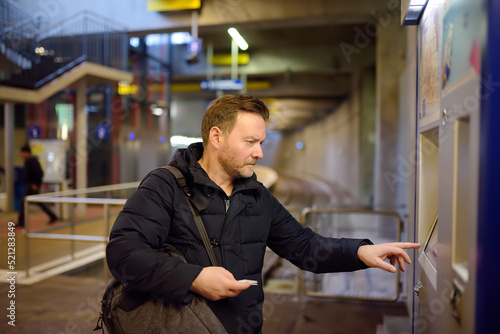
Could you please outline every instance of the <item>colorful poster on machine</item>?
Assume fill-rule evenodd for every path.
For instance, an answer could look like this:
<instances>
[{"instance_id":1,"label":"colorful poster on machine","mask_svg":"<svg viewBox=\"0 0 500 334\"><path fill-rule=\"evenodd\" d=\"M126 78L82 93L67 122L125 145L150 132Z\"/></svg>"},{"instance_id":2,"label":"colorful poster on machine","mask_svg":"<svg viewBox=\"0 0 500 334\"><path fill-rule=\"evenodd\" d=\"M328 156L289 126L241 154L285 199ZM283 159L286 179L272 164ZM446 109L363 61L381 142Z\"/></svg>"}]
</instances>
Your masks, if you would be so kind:
<instances>
[{"instance_id":1,"label":"colorful poster on machine","mask_svg":"<svg viewBox=\"0 0 500 334\"><path fill-rule=\"evenodd\" d=\"M441 31L442 27L441 23L442 15L442 1L433 0L429 0L420 22L418 35L418 65L418 114L420 119L439 111L440 103L441 82L440 67L441 41L442 35Z\"/></svg>"},{"instance_id":2,"label":"colorful poster on machine","mask_svg":"<svg viewBox=\"0 0 500 334\"><path fill-rule=\"evenodd\" d=\"M482 0L452 0L446 2L444 8L442 50L441 64L442 72L442 76L441 87L443 91L443 95L466 82L472 78L479 76L481 72L481 54L479 36L481 36L481 31L483 23L481 19Z\"/></svg>"}]
</instances>

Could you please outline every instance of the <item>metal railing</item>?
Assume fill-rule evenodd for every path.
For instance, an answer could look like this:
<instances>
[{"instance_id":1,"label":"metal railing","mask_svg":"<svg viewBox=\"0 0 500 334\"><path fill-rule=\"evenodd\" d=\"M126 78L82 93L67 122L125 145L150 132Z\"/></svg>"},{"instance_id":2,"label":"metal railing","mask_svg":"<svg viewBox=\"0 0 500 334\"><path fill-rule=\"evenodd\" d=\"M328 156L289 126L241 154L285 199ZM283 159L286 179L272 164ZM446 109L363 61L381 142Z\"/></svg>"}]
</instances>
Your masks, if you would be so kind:
<instances>
[{"instance_id":1,"label":"metal railing","mask_svg":"<svg viewBox=\"0 0 500 334\"><path fill-rule=\"evenodd\" d=\"M111 225L110 206L116 206L121 207L125 204L127 196L121 196L125 198L93 197L82 197L92 194L115 192L129 192L137 188L139 182L133 182L116 185L89 188L78 190L71 190L27 196L25 199L25 208L26 266L26 278L30 277L32 265L30 241L37 240L70 241L69 262L75 261L75 242L85 242L107 244ZM69 222L57 227L69 227L69 233L65 234L57 233L46 233L54 230L54 227L43 228L35 231L31 231L29 215L30 209L30 204L37 203L51 203L64 206L71 205L75 205L78 211L78 206L95 205L102 206L103 212L103 216L96 219L103 219L104 227L104 234L101 236L76 234L75 229L76 225L83 222L88 222L88 219L81 222L74 219L73 210L69 210ZM106 278L107 276L107 267L104 261L104 272Z\"/></svg>"},{"instance_id":2,"label":"metal railing","mask_svg":"<svg viewBox=\"0 0 500 334\"><path fill-rule=\"evenodd\" d=\"M119 69L125 70L127 65L128 49L128 40L125 26L90 11L82 11L63 20L42 28L38 24L29 26L22 21L17 21L11 18L7 21L0 20L1 37L0 42L0 50L16 67L6 72L0 84L34 89L39 87L73 67L84 61L92 62Z\"/></svg>"},{"instance_id":3,"label":"metal railing","mask_svg":"<svg viewBox=\"0 0 500 334\"><path fill-rule=\"evenodd\" d=\"M38 32L36 41L39 47L43 47L45 51L54 56L54 60L62 63L75 60L84 55L85 55L88 61L120 69L126 69L128 43L125 26L90 11L83 11L76 14L43 29Z\"/></svg>"},{"instance_id":4,"label":"metal railing","mask_svg":"<svg viewBox=\"0 0 500 334\"><path fill-rule=\"evenodd\" d=\"M111 198L107 196L82 198L91 194L108 193L114 191L131 191L137 187L138 182L124 184L91 188L80 190L73 190L30 196L26 197L25 213L26 221L26 277L30 276L31 263L30 242L36 240L71 241L69 262L75 260L75 242L86 242L107 245L111 223L110 206L122 207L126 201L128 194L119 198ZM328 298L380 301L396 301L400 295L400 275L399 271L395 274L385 272L377 268L370 268L365 270L349 273L338 273L316 274L296 269L293 285L298 298L304 296ZM396 212L348 209L305 209L301 212L296 208L287 208L301 224L324 236L340 238L364 238L371 239L374 243L393 242L400 241L402 222L400 217ZM68 225L70 229L66 234L50 233L54 228L50 227L30 232L29 215L29 206L37 202L50 203L61 205L98 205L103 207L103 216L98 218L103 220L105 233L101 236L77 234L74 229L78 222L71 216ZM108 274L107 265L105 260L103 264L105 280Z\"/></svg>"},{"instance_id":5,"label":"metal railing","mask_svg":"<svg viewBox=\"0 0 500 334\"><path fill-rule=\"evenodd\" d=\"M0 3L0 51L8 59L19 68L24 70L32 68L32 63L37 61L37 55L34 53L35 45L34 41L38 30L42 28L42 18L33 14L15 2L10 0L2 0ZM2 79L17 74L9 68L5 68Z\"/></svg>"},{"instance_id":6,"label":"metal railing","mask_svg":"<svg viewBox=\"0 0 500 334\"><path fill-rule=\"evenodd\" d=\"M15 25L19 27L24 27L32 29L40 29L42 22L42 18L39 16L37 17L32 13L20 5L16 2L11 0L2 0L0 3L0 23L8 25ZM1 27L0 31L3 32Z\"/></svg>"},{"instance_id":7,"label":"metal railing","mask_svg":"<svg viewBox=\"0 0 500 334\"><path fill-rule=\"evenodd\" d=\"M338 273L316 274L298 269L296 286L298 298L303 295L315 297L380 301L396 301L400 295L400 273L395 274L389 273L377 268L371 268L360 271L345 273ZM396 242L401 240L402 221L398 213L391 211L357 210L352 209L306 209L302 212L301 223L316 232L326 237L370 239L376 244L386 242Z\"/></svg>"}]
</instances>

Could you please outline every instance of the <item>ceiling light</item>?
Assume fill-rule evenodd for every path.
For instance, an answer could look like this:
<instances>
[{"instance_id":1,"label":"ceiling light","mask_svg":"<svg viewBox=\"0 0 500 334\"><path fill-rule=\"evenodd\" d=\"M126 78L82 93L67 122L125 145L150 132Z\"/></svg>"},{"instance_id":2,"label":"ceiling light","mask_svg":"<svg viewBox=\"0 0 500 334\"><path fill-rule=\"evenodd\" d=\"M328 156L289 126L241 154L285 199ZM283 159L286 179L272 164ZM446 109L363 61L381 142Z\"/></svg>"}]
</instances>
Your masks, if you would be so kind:
<instances>
[{"instance_id":1,"label":"ceiling light","mask_svg":"<svg viewBox=\"0 0 500 334\"><path fill-rule=\"evenodd\" d=\"M175 148L186 147L193 143L200 142L202 141L202 138L196 137L189 137L177 135L170 137L170 142L171 146Z\"/></svg>"},{"instance_id":2,"label":"ceiling light","mask_svg":"<svg viewBox=\"0 0 500 334\"><path fill-rule=\"evenodd\" d=\"M63 140L67 140L68 138L68 125L66 124L62 124L61 129L61 139Z\"/></svg>"},{"instance_id":3,"label":"ceiling light","mask_svg":"<svg viewBox=\"0 0 500 334\"><path fill-rule=\"evenodd\" d=\"M188 32L180 31L182 32L175 32L171 33L171 38L170 40L173 45L179 45L186 44L190 43L193 39L190 33Z\"/></svg>"},{"instance_id":4,"label":"ceiling light","mask_svg":"<svg viewBox=\"0 0 500 334\"><path fill-rule=\"evenodd\" d=\"M239 48L243 50L247 50L248 48L248 44L235 28L232 27L228 29L228 32L239 47Z\"/></svg>"},{"instance_id":5,"label":"ceiling light","mask_svg":"<svg viewBox=\"0 0 500 334\"><path fill-rule=\"evenodd\" d=\"M150 107L152 114L156 116L161 116L163 113L163 108L160 107L155 104L152 104Z\"/></svg>"}]
</instances>

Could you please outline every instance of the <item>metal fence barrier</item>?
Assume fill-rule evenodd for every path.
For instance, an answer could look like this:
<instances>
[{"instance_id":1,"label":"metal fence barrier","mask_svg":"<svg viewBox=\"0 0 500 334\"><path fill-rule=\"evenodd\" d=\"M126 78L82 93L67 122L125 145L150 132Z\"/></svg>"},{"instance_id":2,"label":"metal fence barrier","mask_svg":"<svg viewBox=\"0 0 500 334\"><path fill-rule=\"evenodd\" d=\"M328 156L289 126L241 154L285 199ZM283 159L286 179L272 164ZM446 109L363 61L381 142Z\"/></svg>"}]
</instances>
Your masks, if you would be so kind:
<instances>
[{"instance_id":1,"label":"metal fence barrier","mask_svg":"<svg viewBox=\"0 0 500 334\"><path fill-rule=\"evenodd\" d=\"M122 198L96 197L86 197L90 195L103 193L131 191L137 188L139 182L132 182L123 184L64 191L27 196L25 199L25 209L26 265L26 277L30 277L32 265L30 242L35 239L44 240L70 241L70 258L68 262L75 261L75 242L82 242L99 243L104 245L108 242L111 223L110 207L114 206L121 207L125 204L127 195ZM69 227L69 234L53 233L47 233L54 229L53 227L43 228L32 232L30 228L29 207L36 203L51 203L64 206L75 205L77 211L79 207L84 209L88 205L95 205L102 206L103 210L103 216L98 218L104 220L105 231L103 236L75 234L75 226L80 223L74 218L73 210L67 210L69 215L69 222L60 227ZM106 279L108 269L104 260L104 273Z\"/></svg>"},{"instance_id":2,"label":"metal fence barrier","mask_svg":"<svg viewBox=\"0 0 500 334\"><path fill-rule=\"evenodd\" d=\"M389 273L377 268L370 268L361 271L336 273L318 274L298 270L297 279L297 297L304 296L364 300L389 301L396 301L400 294L400 273L395 274ZM304 209L301 219L303 225L326 237L371 239L375 244L387 242L396 242L401 240L402 220L396 212L388 211L357 210L345 209L324 210L318 209Z\"/></svg>"},{"instance_id":3,"label":"metal fence barrier","mask_svg":"<svg viewBox=\"0 0 500 334\"><path fill-rule=\"evenodd\" d=\"M37 239L44 240L71 241L69 262L75 261L75 242L85 242L107 244L111 225L110 206L122 207L125 203L128 195L123 198L95 197L82 197L96 194L120 191L131 191L137 187L138 182L124 184L91 188L80 190L72 190L36 195L26 197L25 213L26 221L26 277L30 276L30 271L32 267L30 241ZM294 217L303 225L324 236L340 238L365 238L370 239L375 243L400 241L402 224L400 216L396 212L388 211L355 210L349 209L305 209L301 212L296 208L288 208ZM375 268L370 268L365 270L349 273L314 274L297 269L294 283L297 297L305 296L363 300L394 301L399 298L400 290L400 274L391 274ZM74 205L77 211L79 205L97 205L102 206L103 216L98 218L103 220L105 231L102 236L76 234L75 227L78 223L70 213L69 221L66 225L70 230L68 234L52 233L53 227L30 231L29 206L38 202L51 203L58 205ZM280 261L269 249L265 256L271 257L270 262ZM108 279L108 269L104 260L104 278ZM273 263L267 263L266 266L273 267Z\"/></svg>"}]
</instances>

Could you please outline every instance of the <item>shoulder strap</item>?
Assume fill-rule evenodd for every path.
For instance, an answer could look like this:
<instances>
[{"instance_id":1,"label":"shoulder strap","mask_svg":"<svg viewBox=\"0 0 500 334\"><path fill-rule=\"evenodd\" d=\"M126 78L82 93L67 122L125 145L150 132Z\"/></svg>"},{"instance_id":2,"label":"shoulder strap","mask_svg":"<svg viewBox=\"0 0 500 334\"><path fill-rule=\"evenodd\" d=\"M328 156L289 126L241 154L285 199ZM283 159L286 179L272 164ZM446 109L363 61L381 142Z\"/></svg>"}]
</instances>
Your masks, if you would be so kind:
<instances>
[{"instance_id":1,"label":"shoulder strap","mask_svg":"<svg viewBox=\"0 0 500 334\"><path fill-rule=\"evenodd\" d=\"M183 190L188 204L196 223L198 229L211 262L213 266L218 266L215 254L211 246L209 238L202 220L200 216L197 212L193 207L189 199L192 195L183 174L175 167L171 166L162 166L161 169L167 170L173 174L176 179L178 184ZM150 173L140 182L142 183L150 174Z\"/></svg>"},{"instance_id":2,"label":"shoulder strap","mask_svg":"<svg viewBox=\"0 0 500 334\"><path fill-rule=\"evenodd\" d=\"M185 194L187 202L192 213L201 236L205 247L209 256L211 262L213 266L218 266L216 258L213 250L211 246L210 241L203 222L202 219L198 213L193 207L188 197L191 197L191 193L188 187L185 179L183 175L176 167L170 166L165 166L161 168L166 169L172 173L175 177L179 185L183 190Z\"/></svg>"}]
</instances>

